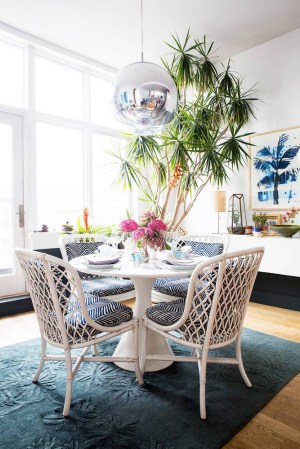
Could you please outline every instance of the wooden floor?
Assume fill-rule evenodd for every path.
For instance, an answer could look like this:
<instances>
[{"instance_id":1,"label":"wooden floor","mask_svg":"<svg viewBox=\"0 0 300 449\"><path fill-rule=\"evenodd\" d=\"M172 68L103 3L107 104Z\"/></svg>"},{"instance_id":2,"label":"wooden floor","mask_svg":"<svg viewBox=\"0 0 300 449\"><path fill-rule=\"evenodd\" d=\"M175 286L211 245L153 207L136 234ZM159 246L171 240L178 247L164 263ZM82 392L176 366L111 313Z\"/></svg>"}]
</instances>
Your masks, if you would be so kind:
<instances>
[{"instance_id":1,"label":"wooden floor","mask_svg":"<svg viewBox=\"0 0 300 449\"><path fill-rule=\"evenodd\" d=\"M225 445L223 449L300 449L300 373L268 403L250 422ZM246 314L245 326L252 329L300 343L300 312L296 312L258 304L250 303ZM32 312L0 319L0 347L31 339L40 336L35 316ZM134 305L127 301L126 305Z\"/></svg>"}]
</instances>

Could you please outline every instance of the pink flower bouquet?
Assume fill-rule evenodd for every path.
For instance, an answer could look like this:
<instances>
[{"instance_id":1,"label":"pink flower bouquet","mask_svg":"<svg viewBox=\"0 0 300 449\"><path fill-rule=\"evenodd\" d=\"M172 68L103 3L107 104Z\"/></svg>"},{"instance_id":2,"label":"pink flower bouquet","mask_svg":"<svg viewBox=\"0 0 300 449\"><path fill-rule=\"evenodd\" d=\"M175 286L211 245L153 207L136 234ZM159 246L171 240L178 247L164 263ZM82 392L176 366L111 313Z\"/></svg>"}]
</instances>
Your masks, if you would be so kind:
<instances>
[{"instance_id":1,"label":"pink flower bouquet","mask_svg":"<svg viewBox=\"0 0 300 449\"><path fill-rule=\"evenodd\" d=\"M285 224L290 223L294 223L294 219L296 216L298 212L298 211L295 207L291 207L293 208L288 209L284 215L283 216L283 221Z\"/></svg>"},{"instance_id":2,"label":"pink flower bouquet","mask_svg":"<svg viewBox=\"0 0 300 449\"><path fill-rule=\"evenodd\" d=\"M152 212L148 211L141 217L139 223L131 219L127 219L122 221L119 226L123 232L133 233L132 234L133 239L138 242L138 246L142 247L147 253L147 246L156 250L160 249L161 250L165 248L165 233L167 229L167 225L161 220Z\"/></svg>"}]
</instances>

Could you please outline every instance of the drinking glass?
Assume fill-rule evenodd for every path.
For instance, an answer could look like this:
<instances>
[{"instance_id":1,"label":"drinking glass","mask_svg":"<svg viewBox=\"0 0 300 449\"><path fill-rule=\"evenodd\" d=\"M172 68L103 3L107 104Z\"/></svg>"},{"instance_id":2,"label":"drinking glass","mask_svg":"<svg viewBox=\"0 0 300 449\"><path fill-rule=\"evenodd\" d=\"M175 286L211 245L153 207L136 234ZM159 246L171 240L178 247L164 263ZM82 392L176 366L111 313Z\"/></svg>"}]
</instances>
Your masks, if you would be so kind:
<instances>
[{"instance_id":1,"label":"drinking glass","mask_svg":"<svg viewBox=\"0 0 300 449\"><path fill-rule=\"evenodd\" d=\"M113 231L112 230L111 235L109 239L109 242L113 247L118 248L119 243L121 243L123 238L123 232L121 231Z\"/></svg>"},{"instance_id":2,"label":"drinking glass","mask_svg":"<svg viewBox=\"0 0 300 449\"><path fill-rule=\"evenodd\" d=\"M177 239L178 240L180 236L181 235L177 232L167 232L165 238L166 238L166 242L172 251L173 247L175 247Z\"/></svg>"}]
</instances>

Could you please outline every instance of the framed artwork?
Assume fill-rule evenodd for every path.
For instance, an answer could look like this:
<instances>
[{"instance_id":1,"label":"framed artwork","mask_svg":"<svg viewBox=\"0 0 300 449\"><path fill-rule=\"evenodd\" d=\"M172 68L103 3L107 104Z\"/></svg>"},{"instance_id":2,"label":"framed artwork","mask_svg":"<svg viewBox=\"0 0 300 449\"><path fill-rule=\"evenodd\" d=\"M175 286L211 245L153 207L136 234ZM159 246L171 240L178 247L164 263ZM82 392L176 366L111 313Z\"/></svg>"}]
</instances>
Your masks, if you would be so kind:
<instances>
[{"instance_id":1,"label":"framed artwork","mask_svg":"<svg viewBox=\"0 0 300 449\"><path fill-rule=\"evenodd\" d=\"M280 214L266 214L266 220L267 218L266 224L267 230L265 231L264 229L263 234L267 236L267 235L274 236L278 236L278 233L277 233L271 229L270 230L270 226L274 225L278 225L282 224L282 215Z\"/></svg>"},{"instance_id":2,"label":"framed artwork","mask_svg":"<svg viewBox=\"0 0 300 449\"><path fill-rule=\"evenodd\" d=\"M249 161L250 183L250 209L267 211L270 210L281 210L289 208L293 205L298 208L300 207L300 126L287 129L283 129L264 133L255 134L250 137L250 143L255 146L249 146L249 151L251 159Z\"/></svg>"}]
</instances>

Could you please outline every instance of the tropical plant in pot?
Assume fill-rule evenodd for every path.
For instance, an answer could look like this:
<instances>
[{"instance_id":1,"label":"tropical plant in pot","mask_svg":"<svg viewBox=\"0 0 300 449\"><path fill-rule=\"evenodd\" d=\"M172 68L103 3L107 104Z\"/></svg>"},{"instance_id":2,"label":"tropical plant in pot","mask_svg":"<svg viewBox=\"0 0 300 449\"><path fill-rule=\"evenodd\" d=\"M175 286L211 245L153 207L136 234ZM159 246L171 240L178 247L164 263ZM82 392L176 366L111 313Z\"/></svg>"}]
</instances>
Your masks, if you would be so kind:
<instances>
[{"instance_id":1,"label":"tropical plant in pot","mask_svg":"<svg viewBox=\"0 0 300 449\"><path fill-rule=\"evenodd\" d=\"M178 90L179 102L176 116L160 135L152 136L138 136L127 134L128 142L125 152L115 151L110 152L117 160L119 171L117 182L130 189L137 185L141 193L140 199L148 203L148 207L162 220L168 222L168 231L178 230L193 207L200 194L208 183L220 185L228 180L230 171L239 169L248 157L245 140L250 133L243 133L242 128L254 114L253 104L258 99L253 96L253 89L244 91L242 79L237 73L232 71L230 62L226 65L216 64L217 60L215 56L213 43L208 44L205 38L201 41L197 38L192 37L189 30L183 42L176 35L172 37L172 42L167 44L172 52L170 59L162 59L163 64L174 80Z\"/></svg>"}]
</instances>

